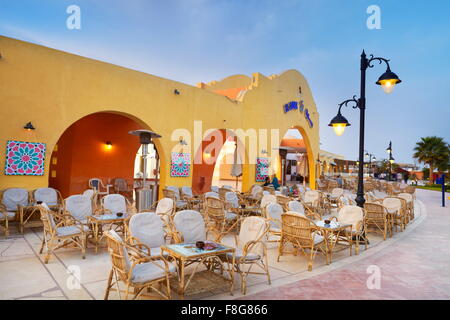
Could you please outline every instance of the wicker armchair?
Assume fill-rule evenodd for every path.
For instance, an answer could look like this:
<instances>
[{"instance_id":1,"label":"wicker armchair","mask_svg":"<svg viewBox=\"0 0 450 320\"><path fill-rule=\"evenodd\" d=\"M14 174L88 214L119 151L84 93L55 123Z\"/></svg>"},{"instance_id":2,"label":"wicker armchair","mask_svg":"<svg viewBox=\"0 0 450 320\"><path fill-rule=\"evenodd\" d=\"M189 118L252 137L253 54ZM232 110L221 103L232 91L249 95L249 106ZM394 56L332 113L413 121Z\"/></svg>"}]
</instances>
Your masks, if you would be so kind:
<instances>
[{"instance_id":1,"label":"wicker armchair","mask_svg":"<svg viewBox=\"0 0 450 320\"><path fill-rule=\"evenodd\" d=\"M111 194L104 196L101 200L100 208L97 210L103 213L116 214L120 212L123 213L127 213L131 214L136 213L136 209L123 195L117 194Z\"/></svg>"},{"instance_id":2,"label":"wicker armchair","mask_svg":"<svg viewBox=\"0 0 450 320\"><path fill-rule=\"evenodd\" d=\"M406 226L405 210L405 206L401 200L405 201L406 200L400 198L394 197L387 197L383 199L383 205L386 209L388 213L391 220L392 225L395 226L395 230L397 231L397 227L400 227L400 231L404 230Z\"/></svg>"},{"instance_id":3,"label":"wicker armchair","mask_svg":"<svg viewBox=\"0 0 450 320\"><path fill-rule=\"evenodd\" d=\"M192 188L188 186L183 186L181 189L181 200L187 201L187 207L190 209L195 209L199 210L200 209L201 201L200 199L195 197L193 193Z\"/></svg>"},{"instance_id":4,"label":"wicker armchair","mask_svg":"<svg viewBox=\"0 0 450 320\"><path fill-rule=\"evenodd\" d=\"M85 259L86 239L86 233L87 227L79 224L77 222L71 215L63 214L58 214L52 211L44 203L38 206L43 224L43 239L39 253L42 254L45 245L47 253L44 259L44 263L47 264L52 253L56 250L71 244L73 244L81 249L82 253L82 258Z\"/></svg>"},{"instance_id":5,"label":"wicker armchair","mask_svg":"<svg viewBox=\"0 0 450 320\"><path fill-rule=\"evenodd\" d=\"M266 218L270 223L270 227L268 232L268 236L270 235L280 237L281 235L281 216L284 211L283 207L280 204L276 203L269 203L266 207L265 211L266 217ZM277 242L280 240L278 239L274 240L267 240L270 242Z\"/></svg>"},{"instance_id":6,"label":"wicker armchair","mask_svg":"<svg viewBox=\"0 0 450 320\"><path fill-rule=\"evenodd\" d=\"M364 221L364 229L367 234L371 232L375 233L379 233L383 235L383 240L386 240L388 233L392 238L392 226L391 221L385 207L381 204L377 203L372 203L366 202L364 205L365 212Z\"/></svg>"},{"instance_id":7,"label":"wicker armchair","mask_svg":"<svg viewBox=\"0 0 450 320\"><path fill-rule=\"evenodd\" d=\"M15 220L16 218L16 214L17 213L8 211L5 205L1 204L0 205L0 227L3 228L4 233L5 237L8 237L9 235L9 222Z\"/></svg>"},{"instance_id":8,"label":"wicker armchair","mask_svg":"<svg viewBox=\"0 0 450 320\"><path fill-rule=\"evenodd\" d=\"M59 211L63 206L63 199L60 192L57 190L53 188L39 188L33 191L33 203L46 203L48 207L52 210L54 210Z\"/></svg>"},{"instance_id":9,"label":"wicker armchair","mask_svg":"<svg viewBox=\"0 0 450 320\"><path fill-rule=\"evenodd\" d=\"M413 196L413 200L415 200L416 196L415 197L415 192L416 188L413 186L406 186L404 190L404 193L408 193L412 195Z\"/></svg>"},{"instance_id":10,"label":"wicker armchair","mask_svg":"<svg viewBox=\"0 0 450 320\"><path fill-rule=\"evenodd\" d=\"M297 255L299 250L306 256L309 258L308 265L308 271L312 271L313 261L318 251L326 257L326 262L328 265L328 257L326 244L324 239L321 235L317 233L317 228L313 221L305 217L294 212L286 212L281 215L281 236L279 245L277 261L279 262L282 255L289 253ZM293 250L289 252L285 250L287 244L291 244L293 246Z\"/></svg>"},{"instance_id":11,"label":"wicker armchair","mask_svg":"<svg viewBox=\"0 0 450 320\"><path fill-rule=\"evenodd\" d=\"M205 197L205 216L207 220L208 228L214 235L214 241L221 242L224 236L228 234L234 229L236 229L238 221L238 215L235 213L227 210L226 207L225 202L219 199L212 197Z\"/></svg>"},{"instance_id":12,"label":"wicker armchair","mask_svg":"<svg viewBox=\"0 0 450 320\"><path fill-rule=\"evenodd\" d=\"M175 243L194 243L198 241L206 241L208 233L205 222L202 215L198 211L190 210L183 210L176 213L173 219L172 230L172 237Z\"/></svg>"},{"instance_id":13,"label":"wicker armchair","mask_svg":"<svg viewBox=\"0 0 450 320\"><path fill-rule=\"evenodd\" d=\"M407 221L408 223L412 220L414 219L414 198L412 194L410 193L401 193L397 195L399 196L397 197L404 199L406 202L406 211Z\"/></svg>"},{"instance_id":14,"label":"wicker armchair","mask_svg":"<svg viewBox=\"0 0 450 320\"><path fill-rule=\"evenodd\" d=\"M148 256L155 257L161 256L161 246L165 244L165 233L163 221L161 219L156 213L146 212L142 213L139 213L132 216L127 226L127 237L126 242L129 244L134 246L139 249Z\"/></svg>"},{"instance_id":15,"label":"wicker armchair","mask_svg":"<svg viewBox=\"0 0 450 320\"><path fill-rule=\"evenodd\" d=\"M319 203L321 196L320 192L316 190L309 190L305 192L303 199L303 203L307 205L313 212L319 212Z\"/></svg>"},{"instance_id":16,"label":"wicker armchair","mask_svg":"<svg viewBox=\"0 0 450 320\"><path fill-rule=\"evenodd\" d=\"M145 289L150 289L156 292L162 297L166 299L171 299L170 284L170 276L176 271L175 267L167 262L162 256L154 257L144 254L134 246L126 244L115 231L111 230L106 233L108 249L111 258L112 266L108 279L104 300L108 300L110 291L117 291L121 300L121 292L125 291L125 299L128 299L128 294L134 294L133 300L138 298ZM125 290L121 290L118 283L122 281L125 285ZM161 284L165 284L165 294L161 290ZM130 288L135 289L130 293ZM116 284L116 288L112 287Z\"/></svg>"},{"instance_id":17,"label":"wicker armchair","mask_svg":"<svg viewBox=\"0 0 450 320\"><path fill-rule=\"evenodd\" d=\"M351 224L352 226L351 231L344 230L339 236L336 243L341 243L343 242L349 246L350 250L350 256L352 253L353 239L355 239L354 243L355 245L355 253L359 255L359 243L364 242L366 251L367 249L367 239L364 234L364 210L358 206L350 206L345 206L341 208L337 217L330 218L342 224Z\"/></svg>"},{"instance_id":18,"label":"wicker armchair","mask_svg":"<svg viewBox=\"0 0 450 320\"><path fill-rule=\"evenodd\" d=\"M176 205L176 210L183 210L188 209L189 205L187 200L181 200L178 188L169 186L164 189L163 188L163 193L164 197L172 199Z\"/></svg>"},{"instance_id":19,"label":"wicker armchair","mask_svg":"<svg viewBox=\"0 0 450 320\"><path fill-rule=\"evenodd\" d=\"M171 198L163 198L153 203L151 209L150 207L150 212L157 214L159 216L163 223L163 227L167 238L171 233L171 225L173 217L175 213L175 209L174 202Z\"/></svg>"},{"instance_id":20,"label":"wicker armchair","mask_svg":"<svg viewBox=\"0 0 450 320\"><path fill-rule=\"evenodd\" d=\"M241 291L245 296L247 287L247 278L248 274L260 274L267 276L268 284L271 284L268 262L267 252L267 248L263 240L269 229L269 224L267 220L261 217L256 217L255 216L245 218L242 222L239 234L235 239L236 241L235 264L231 267L241 276ZM232 261L233 253L227 253L227 260L229 264ZM251 271L253 266L260 268L262 272Z\"/></svg>"},{"instance_id":21,"label":"wicker armchair","mask_svg":"<svg viewBox=\"0 0 450 320\"><path fill-rule=\"evenodd\" d=\"M287 206L287 205L291 199L290 197L283 195L277 195L276 197L277 203L281 205L285 210Z\"/></svg>"},{"instance_id":22,"label":"wicker armchair","mask_svg":"<svg viewBox=\"0 0 450 320\"><path fill-rule=\"evenodd\" d=\"M9 223L19 218L20 214L24 209L30 202L31 197L29 192L25 189L21 188L10 188L5 190L1 194L1 198L2 212L0 215L0 221L3 218L2 224L4 225L5 236L9 236ZM23 234L23 225L19 220L19 231Z\"/></svg>"}]
</instances>

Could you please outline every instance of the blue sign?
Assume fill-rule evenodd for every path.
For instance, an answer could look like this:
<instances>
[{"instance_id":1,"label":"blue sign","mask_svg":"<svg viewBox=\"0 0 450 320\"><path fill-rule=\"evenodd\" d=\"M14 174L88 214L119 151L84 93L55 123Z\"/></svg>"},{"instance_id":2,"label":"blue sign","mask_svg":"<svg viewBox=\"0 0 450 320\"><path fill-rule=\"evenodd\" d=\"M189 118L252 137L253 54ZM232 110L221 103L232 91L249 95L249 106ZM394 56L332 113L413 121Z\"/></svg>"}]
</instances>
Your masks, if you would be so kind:
<instances>
[{"instance_id":1,"label":"blue sign","mask_svg":"<svg viewBox=\"0 0 450 320\"><path fill-rule=\"evenodd\" d=\"M311 119L310 120L310 115L308 109L306 109L305 112L305 117L308 122L308 123L311 128L313 127L313 123Z\"/></svg>"},{"instance_id":2,"label":"blue sign","mask_svg":"<svg viewBox=\"0 0 450 320\"><path fill-rule=\"evenodd\" d=\"M283 106L284 111L285 113L289 111L298 109L298 103L296 101L292 101L288 103Z\"/></svg>"}]
</instances>

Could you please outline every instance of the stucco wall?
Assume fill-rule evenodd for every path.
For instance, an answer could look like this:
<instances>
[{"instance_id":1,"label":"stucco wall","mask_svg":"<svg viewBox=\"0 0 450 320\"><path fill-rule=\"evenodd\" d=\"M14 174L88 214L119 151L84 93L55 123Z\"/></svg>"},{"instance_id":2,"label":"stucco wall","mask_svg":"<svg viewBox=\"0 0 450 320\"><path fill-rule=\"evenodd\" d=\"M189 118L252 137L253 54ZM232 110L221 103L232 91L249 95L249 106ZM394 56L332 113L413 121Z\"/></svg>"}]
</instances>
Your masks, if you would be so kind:
<instances>
[{"instance_id":1,"label":"stucco wall","mask_svg":"<svg viewBox=\"0 0 450 320\"><path fill-rule=\"evenodd\" d=\"M179 135L172 135L174 129L185 128L194 134L194 120L202 120L203 131L209 128L250 129L280 129L278 144L288 128L297 127L302 132L310 157L310 172L314 175L314 165L319 149L318 113L309 87L305 79L298 71L290 70L275 77L268 78L258 73L253 74L251 85L241 102L235 102L208 90L86 58L5 37L0 37L0 51L3 57L0 61L0 115L2 123L0 134L0 148L4 148L8 139L47 143L45 175L40 177L0 175L0 188L15 187L35 188L48 185L49 164L51 151L61 135L71 124L85 116L97 112L107 111L124 115L138 122L142 127L150 129L162 135L155 143L161 158L161 185L191 185L192 177L174 178L168 173L171 152L177 149ZM315 126L310 128L304 116L298 109L284 113L282 106L289 101L303 99ZM244 166L243 189L248 189L255 181L255 164L248 164ZM37 129L29 133L23 129L23 125L30 120ZM199 146L191 139L188 146L193 154ZM4 167L5 156L0 158L0 167ZM180 91L179 95L174 94L174 89Z\"/></svg>"}]
</instances>

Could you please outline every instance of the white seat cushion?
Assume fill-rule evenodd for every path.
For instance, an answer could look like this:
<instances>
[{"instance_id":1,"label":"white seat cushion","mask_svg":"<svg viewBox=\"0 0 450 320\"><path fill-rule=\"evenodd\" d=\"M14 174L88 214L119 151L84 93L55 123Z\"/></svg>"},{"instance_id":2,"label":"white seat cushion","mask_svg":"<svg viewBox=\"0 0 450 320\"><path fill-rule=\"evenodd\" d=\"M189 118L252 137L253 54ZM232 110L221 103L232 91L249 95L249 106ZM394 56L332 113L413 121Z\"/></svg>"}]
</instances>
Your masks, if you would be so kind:
<instances>
[{"instance_id":1,"label":"white seat cushion","mask_svg":"<svg viewBox=\"0 0 450 320\"><path fill-rule=\"evenodd\" d=\"M75 235L81 233L80 228L79 228L75 226L64 226L66 227L61 227L57 228L56 232L58 236L64 236ZM87 226L83 226L83 228L86 232L88 229L88 227Z\"/></svg>"},{"instance_id":2,"label":"white seat cushion","mask_svg":"<svg viewBox=\"0 0 450 320\"><path fill-rule=\"evenodd\" d=\"M12 220L15 219L16 214L17 213L8 211L7 213L6 211L6 215L8 220ZM0 217L3 219L5 215L5 212L0 212Z\"/></svg>"},{"instance_id":3,"label":"white seat cushion","mask_svg":"<svg viewBox=\"0 0 450 320\"><path fill-rule=\"evenodd\" d=\"M149 262L136 265L133 270L131 280L134 283L142 283L154 280L165 277L164 263L161 261L155 261L153 262ZM169 263L169 272L175 272L175 266ZM162 268L158 267L156 264L160 265Z\"/></svg>"},{"instance_id":4,"label":"white seat cushion","mask_svg":"<svg viewBox=\"0 0 450 320\"><path fill-rule=\"evenodd\" d=\"M246 256L244 261L255 261L260 259L261 258L260 255L253 253L247 253L247 256ZM243 253L240 249L236 249L235 255L235 259L239 261L242 257L243 259ZM229 261L231 261L233 256L233 252L229 252L226 254Z\"/></svg>"},{"instance_id":5,"label":"white seat cushion","mask_svg":"<svg viewBox=\"0 0 450 320\"><path fill-rule=\"evenodd\" d=\"M176 203L176 206L179 207L183 207L187 205L187 201L182 200L178 200Z\"/></svg>"}]
</instances>

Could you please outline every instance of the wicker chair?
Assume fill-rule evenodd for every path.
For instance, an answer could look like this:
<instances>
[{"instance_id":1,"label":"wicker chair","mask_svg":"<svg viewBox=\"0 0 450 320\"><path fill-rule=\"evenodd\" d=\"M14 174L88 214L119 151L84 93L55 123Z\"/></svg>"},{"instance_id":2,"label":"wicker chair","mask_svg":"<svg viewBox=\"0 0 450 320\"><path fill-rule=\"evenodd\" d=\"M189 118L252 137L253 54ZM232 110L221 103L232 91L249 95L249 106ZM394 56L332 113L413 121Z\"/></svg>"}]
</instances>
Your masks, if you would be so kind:
<instances>
[{"instance_id":1,"label":"wicker chair","mask_svg":"<svg viewBox=\"0 0 450 320\"><path fill-rule=\"evenodd\" d=\"M242 222L239 234L236 239L235 263L233 267L235 272L239 273L241 280L241 290L244 295L246 294L247 284L247 278L248 274L259 274L266 275L268 280L268 284L271 284L269 269L268 265L267 248L263 240L269 229L269 224L267 220L261 217L256 217L254 216L245 218ZM232 261L233 253L228 253L226 257L228 262ZM251 270L253 266L260 268L264 272L255 272Z\"/></svg>"},{"instance_id":2,"label":"wicker chair","mask_svg":"<svg viewBox=\"0 0 450 320\"><path fill-rule=\"evenodd\" d=\"M33 202L36 203L40 202L42 203L46 203L48 207L52 210L56 210L57 211L61 209L63 205L63 199L60 192L57 190L53 188L39 188L33 191Z\"/></svg>"},{"instance_id":3,"label":"wicker chair","mask_svg":"<svg viewBox=\"0 0 450 320\"><path fill-rule=\"evenodd\" d=\"M214 241L221 242L224 236L228 234L234 229L236 229L238 221L238 215L233 212L227 211L224 201L217 199L213 197L206 197L205 200L206 204L205 209L205 214L207 221L209 231L214 234Z\"/></svg>"},{"instance_id":4,"label":"wicker chair","mask_svg":"<svg viewBox=\"0 0 450 320\"><path fill-rule=\"evenodd\" d=\"M415 192L416 188L413 186L406 186L403 192L406 193L408 193L412 195L414 200L415 200L416 197Z\"/></svg>"},{"instance_id":5,"label":"wicker chair","mask_svg":"<svg viewBox=\"0 0 450 320\"><path fill-rule=\"evenodd\" d=\"M133 199L133 184L129 184L126 179L122 178L114 178L112 182L114 190L114 193L123 195L125 197L130 201L134 200Z\"/></svg>"},{"instance_id":6,"label":"wicker chair","mask_svg":"<svg viewBox=\"0 0 450 320\"><path fill-rule=\"evenodd\" d=\"M5 237L9 235L9 223L13 221L18 219L20 211L24 210L24 207L28 205L30 201L30 195L28 191L22 188L11 188L4 190L1 194L1 208L0 221L3 217L2 223L4 226ZM23 233L22 225L19 224L19 232Z\"/></svg>"},{"instance_id":7,"label":"wicker chair","mask_svg":"<svg viewBox=\"0 0 450 320\"><path fill-rule=\"evenodd\" d=\"M338 188L339 188L338 182L335 180L329 180L327 184L327 189L326 187L327 192L331 193L333 189Z\"/></svg>"},{"instance_id":8,"label":"wicker chair","mask_svg":"<svg viewBox=\"0 0 450 320\"><path fill-rule=\"evenodd\" d=\"M190 209L195 209L199 210L200 209L201 201L200 199L194 197L194 195L191 187L187 186L183 186L181 189L181 199L185 201L187 201L188 207Z\"/></svg>"},{"instance_id":9,"label":"wicker chair","mask_svg":"<svg viewBox=\"0 0 450 320\"><path fill-rule=\"evenodd\" d=\"M350 250L350 256L352 253L353 239L355 239L355 253L359 255L359 245L360 241L364 242L366 251L367 249L367 239L364 234L364 210L358 206L345 206L341 208L337 217L330 218L342 224L351 224L352 226L351 230L347 232L347 229L340 234L337 240L337 243L341 243L343 242L349 246Z\"/></svg>"},{"instance_id":10,"label":"wicker chair","mask_svg":"<svg viewBox=\"0 0 450 320\"><path fill-rule=\"evenodd\" d=\"M406 202L406 209L407 221L408 223L412 220L414 219L414 198L412 194L410 193L401 193L397 195L399 196L397 197L404 199Z\"/></svg>"},{"instance_id":11,"label":"wicker chair","mask_svg":"<svg viewBox=\"0 0 450 320\"><path fill-rule=\"evenodd\" d=\"M161 246L165 244L165 231L163 222L158 214L150 212L145 212L136 214L131 217L128 225L126 226L127 230L127 243L135 246L142 251L148 256L155 257L161 256Z\"/></svg>"},{"instance_id":12,"label":"wicker chair","mask_svg":"<svg viewBox=\"0 0 450 320\"><path fill-rule=\"evenodd\" d=\"M163 193L164 197L172 199L176 205L176 210L181 210L188 209L189 203L188 205L188 201L180 199L180 196L178 188L170 186L169 186L164 189L163 188Z\"/></svg>"},{"instance_id":13,"label":"wicker chair","mask_svg":"<svg viewBox=\"0 0 450 320\"><path fill-rule=\"evenodd\" d=\"M163 198L158 201L154 202L151 207L150 212L157 214L163 222L163 226L166 236L169 236L171 232L171 226L170 228L175 210L174 201L170 198Z\"/></svg>"},{"instance_id":14,"label":"wicker chair","mask_svg":"<svg viewBox=\"0 0 450 320\"><path fill-rule=\"evenodd\" d=\"M131 214L136 212L135 208L123 195L117 194L111 194L104 196L101 200L101 205L99 210L103 213L116 214L120 212L123 213L129 213Z\"/></svg>"},{"instance_id":15,"label":"wicker chair","mask_svg":"<svg viewBox=\"0 0 450 320\"><path fill-rule=\"evenodd\" d=\"M88 225L90 224L88 217L93 215L94 211L92 206L92 202L87 196L83 195L72 195L64 200L64 214L70 214L79 224Z\"/></svg>"},{"instance_id":16,"label":"wicker chair","mask_svg":"<svg viewBox=\"0 0 450 320\"><path fill-rule=\"evenodd\" d=\"M90 178L88 182L89 188L93 189L97 194L102 196L110 193L110 185L107 185L105 186L100 178Z\"/></svg>"},{"instance_id":17,"label":"wicker chair","mask_svg":"<svg viewBox=\"0 0 450 320\"><path fill-rule=\"evenodd\" d=\"M276 198L277 199L277 203L281 205L285 210L287 206L287 205L291 200L292 199L287 196L283 195L277 195Z\"/></svg>"},{"instance_id":18,"label":"wicker chair","mask_svg":"<svg viewBox=\"0 0 450 320\"><path fill-rule=\"evenodd\" d=\"M111 270L109 274L107 286L104 299L108 301L109 291L117 291L121 300L121 291L118 283L122 281L125 285L125 299L128 299L128 295L131 294L130 288L134 289L134 293L133 300L138 298L145 289L150 289L156 292L162 297L166 299L171 299L170 284L169 278L176 270L174 266L169 264L162 256L155 257L151 257L142 253L142 251L133 246L126 244L115 231L111 230L106 233L108 249L111 258L112 266ZM166 289L164 294L160 289L160 284L165 284ZM116 288L112 287L116 284Z\"/></svg>"},{"instance_id":19,"label":"wicker chair","mask_svg":"<svg viewBox=\"0 0 450 320\"><path fill-rule=\"evenodd\" d=\"M198 211L190 210L183 210L176 213L173 219L172 230L172 237L175 243L194 243L198 241L205 241L207 238L207 229L202 215Z\"/></svg>"},{"instance_id":20,"label":"wicker chair","mask_svg":"<svg viewBox=\"0 0 450 320\"><path fill-rule=\"evenodd\" d=\"M298 250L301 250L303 254L309 256L308 267L308 271L312 271L313 261L318 251L319 252L326 256L326 262L328 265L328 257L326 245L324 238L317 233L317 228L313 221L295 212L286 212L281 215L281 236L279 245L277 261L279 262L282 255L289 253L296 255L298 254ZM287 252L285 247L289 243L295 248L291 251ZM310 253L307 255L307 250Z\"/></svg>"},{"instance_id":21,"label":"wicker chair","mask_svg":"<svg viewBox=\"0 0 450 320\"><path fill-rule=\"evenodd\" d=\"M253 185L250 191L250 192L245 193L242 195L242 199L246 202L247 205L254 205L260 202L263 196L263 188L259 185L255 185L257 184Z\"/></svg>"},{"instance_id":22,"label":"wicker chair","mask_svg":"<svg viewBox=\"0 0 450 320\"><path fill-rule=\"evenodd\" d=\"M280 204L276 203L269 203L266 207L265 213L266 215L266 219L270 222L270 226L268 234L268 236L270 235L280 237L281 235L281 216L284 211L283 207ZM267 241L273 242L277 242L280 240L278 239L274 240L269 240Z\"/></svg>"},{"instance_id":23,"label":"wicker chair","mask_svg":"<svg viewBox=\"0 0 450 320\"><path fill-rule=\"evenodd\" d=\"M386 240L388 233L392 238L392 228L391 221L385 207L381 204L377 203L372 203L366 202L364 205L365 212L364 221L364 229L367 234L371 232L376 233L381 233L383 236L383 240Z\"/></svg>"},{"instance_id":24,"label":"wicker chair","mask_svg":"<svg viewBox=\"0 0 450 320\"><path fill-rule=\"evenodd\" d=\"M316 212L320 211L319 210L320 192L316 190L309 190L305 192L303 199L304 204L306 204L312 211Z\"/></svg>"},{"instance_id":25,"label":"wicker chair","mask_svg":"<svg viewBox=\"0 0 450 320\"><path fill-rule=\"evenodd\" d=\"M86 235L87 227L79 224L77 222L71 215L63 214L58 214L50 210L48 206L44 203L38 205L38 206L43 224L43 239L39 253L42 254L45 245L47 253L44 259L44 263L47 264L52 253L56 250L71 244L73 244L81 249L82 253L82 258L85 259L86 239Z\"/></svg>"},{"instance_id":26,"label":"wicker chair","mask_svg":"<svg viewBox=\"0 0 450 320\"><path fill-rule=\"evenodd\" d=\"M406 221L405 217L404 206L402 202L403 199L395 197L387 197L383 199L383 205L386 209L388 213L391 220L392 225L395 226L395 230L397 231L397 227L399 226L400 228L400 232L404 230L406 226Z\"/></svg>"}]
</instances>

